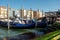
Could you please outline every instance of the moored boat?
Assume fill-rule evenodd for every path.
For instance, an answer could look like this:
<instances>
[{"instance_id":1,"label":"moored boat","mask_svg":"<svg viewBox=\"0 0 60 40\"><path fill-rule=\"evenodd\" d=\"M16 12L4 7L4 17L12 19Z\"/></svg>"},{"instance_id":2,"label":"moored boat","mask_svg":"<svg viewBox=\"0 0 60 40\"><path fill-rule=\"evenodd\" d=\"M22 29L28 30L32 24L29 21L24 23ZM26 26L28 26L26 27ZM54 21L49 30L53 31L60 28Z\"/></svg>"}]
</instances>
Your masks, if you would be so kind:
<instances>
[{"instance_id":1,"label":"moored boat","mask_svg":"<svg viewBox=\"0 0 60 40\"><path fill-rule=\"evenodd\" d=\"M27 28L25 29L30 28L34 28L35 27L35 23L31 20L32 23L16 23L18 22L10 23L10 25L11 27L9 28Z\"/></svg>"},{"instance_id":2,"label":"moored boat","mask_svg":"<svg viewBox=\"0 0 60 40\"><path fill-rule=\"evenodd\" d=\"M48 26L48 22L46 18L47 17L43 17L40 22L37 22L37 27L40 28L44 28Z\"/></svg>"},{"instance_id":3,"label":"moored boat","mask_svg":"<svg viewBox=\"0 0 60 40\"><path fill-rule=\"evenodd\" d=\"M33 20L29 20L28 21L29 22L24 22L27 21L28 20L26 20L24 21L21 22L21 21L16 22L18 21L16 21L12 22L14 21L9 22L9 27L12 28L34 28L35 26L35 22ZM0 23L2 24L0 26L4 27L8 27L8 21L4 21L4 22L1 21Z\"/></svg>"}]
</instances>

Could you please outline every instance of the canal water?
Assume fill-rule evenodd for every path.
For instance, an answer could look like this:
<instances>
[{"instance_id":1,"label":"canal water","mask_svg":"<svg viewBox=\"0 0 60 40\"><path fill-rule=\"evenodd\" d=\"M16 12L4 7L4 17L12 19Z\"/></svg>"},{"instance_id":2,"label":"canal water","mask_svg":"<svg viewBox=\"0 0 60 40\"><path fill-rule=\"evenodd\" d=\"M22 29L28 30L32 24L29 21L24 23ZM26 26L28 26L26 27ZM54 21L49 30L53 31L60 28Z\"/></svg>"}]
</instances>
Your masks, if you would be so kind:
<instances>
[{"instance_id":1,"label":"canal water","mask_svg":"<svg viewBox=\"0 0 60 40\"><path fill-rule=\"evenodd\" d=\"M23 30L17 29L13 29L7 30L9 29L0 27L0 38L3 38L7 36L14 36L20 34L22 31L23 33ZM9 30L9 34L8 32Z\"/></svg>"},{"instance_id":2,"label":"canal water","mask_svg":"<svg viewBox=\"0 0 60 40\"><path fill-rule=\"evenodd\" d=\"M7 28L0 27L0 38L3 38L9 36L15 36L19 34L21 34L28 31L29 32L34 32L35 34L40 36L44 34L44 32L40 32L39 30L39 32L33 29L34 30L26 29L12 29L8 30Z\"/></svg>"}]
</instances>

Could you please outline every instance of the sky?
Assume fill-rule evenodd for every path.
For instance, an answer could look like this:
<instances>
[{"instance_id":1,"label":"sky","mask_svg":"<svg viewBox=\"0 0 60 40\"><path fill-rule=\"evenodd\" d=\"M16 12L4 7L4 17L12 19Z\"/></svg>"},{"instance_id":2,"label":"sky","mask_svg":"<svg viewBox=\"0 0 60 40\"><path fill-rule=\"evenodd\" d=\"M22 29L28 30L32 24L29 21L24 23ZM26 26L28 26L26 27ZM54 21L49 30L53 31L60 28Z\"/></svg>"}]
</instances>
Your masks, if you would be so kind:
<instances>
[{"instance_id":1,"label":"sky","mask_svg":"<svg viewBox=\"0 0 60 40\"><path fill-rule=\"evenodd\" d=\"M34 10L38 10L39 9L45 11L54 11L60 9L60 0L0 0L0 6L7 6L8 3L10 7L13 8L17 9L21 9L22 7L27 10L28 9L32 8Z\"/></svg>"}]
</instances>

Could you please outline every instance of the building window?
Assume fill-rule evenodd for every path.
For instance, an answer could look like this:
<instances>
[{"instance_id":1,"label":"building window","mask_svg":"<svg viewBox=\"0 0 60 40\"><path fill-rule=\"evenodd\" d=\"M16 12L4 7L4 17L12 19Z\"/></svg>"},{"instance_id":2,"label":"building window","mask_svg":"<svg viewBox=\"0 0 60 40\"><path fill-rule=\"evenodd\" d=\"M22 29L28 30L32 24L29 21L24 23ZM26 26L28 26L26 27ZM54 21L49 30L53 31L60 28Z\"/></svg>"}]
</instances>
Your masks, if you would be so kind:
<instances>
[{"instance_id":1,"label":"building window","mask_svg":"<svg viewBox=\"0 0 60 40\"><path fill-rule=\"evenodd\" d=\"M1 18L4 18L3 14L2 16L1 14Z\"/></svg>"},{"instance_id":2,"label":"building window","mask_svg":"<svg viewBox=\"0 0 60 40\"><path fill-rule=\"evenodd\" d=\"M3 10L3 8L0 9Z\"/></svg>"},{"instance_id":3,"label":"building window","mask_svg":"<svg viewBox=\"0 0 60 40\"><path fill-rule=\"evenodd\" d=\"M1 11L1 13L4 13L4 11Z\"/></svg>"},{"instance_id":4,"label":"building window","mask_svg":"<svg viewBox=\"0 0 60 40\"><path fill-rule=\"evenodd\" d=\"M6 10L5 13L7 13Z\"/></svg>"},{"instance_id":5,"label":"building window","mask_svg":"<svg viewBox=\"0 0 60 40\"><path fill-rule=\"evenodd\" d=\"M7 15L5 15L5 18L7 18Z\"/></svg>"}]
</instances>

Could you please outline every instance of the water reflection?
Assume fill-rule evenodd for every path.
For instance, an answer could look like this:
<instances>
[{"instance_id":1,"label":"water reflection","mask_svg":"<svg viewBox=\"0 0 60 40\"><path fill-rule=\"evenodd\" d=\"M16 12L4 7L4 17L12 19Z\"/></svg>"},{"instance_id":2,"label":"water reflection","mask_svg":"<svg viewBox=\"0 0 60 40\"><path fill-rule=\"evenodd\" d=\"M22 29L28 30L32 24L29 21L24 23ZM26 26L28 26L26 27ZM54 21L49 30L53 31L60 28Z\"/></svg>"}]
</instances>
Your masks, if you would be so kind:
<instances>
[{"instance_id":1,"label":"water reflection","mask_svg":"<svg viewBox=\"0 0 60 40\"><path fill-rule=\"evenodd\" d=\"M0 38L2 38L8 36L7 34L9 34L7 32L9 31L5 28L1 28L0 26Z\"/></svg>"},{"instance_id":2,"label":"water reflection","mask_svg":"<svg viewBox=\"0 0 60 40\"><path fill-rule=\"evenodd\" d=\"M12 29L8 30L9 29L5 28L0 27L0 38L3 38L9 35L10 36L14 36L19 34L21 31L20 29L18 32L18 29L14 30L15 29L11 30ZM9 34L8 33L9 30Z\"/></svg>"}]
</instances>

